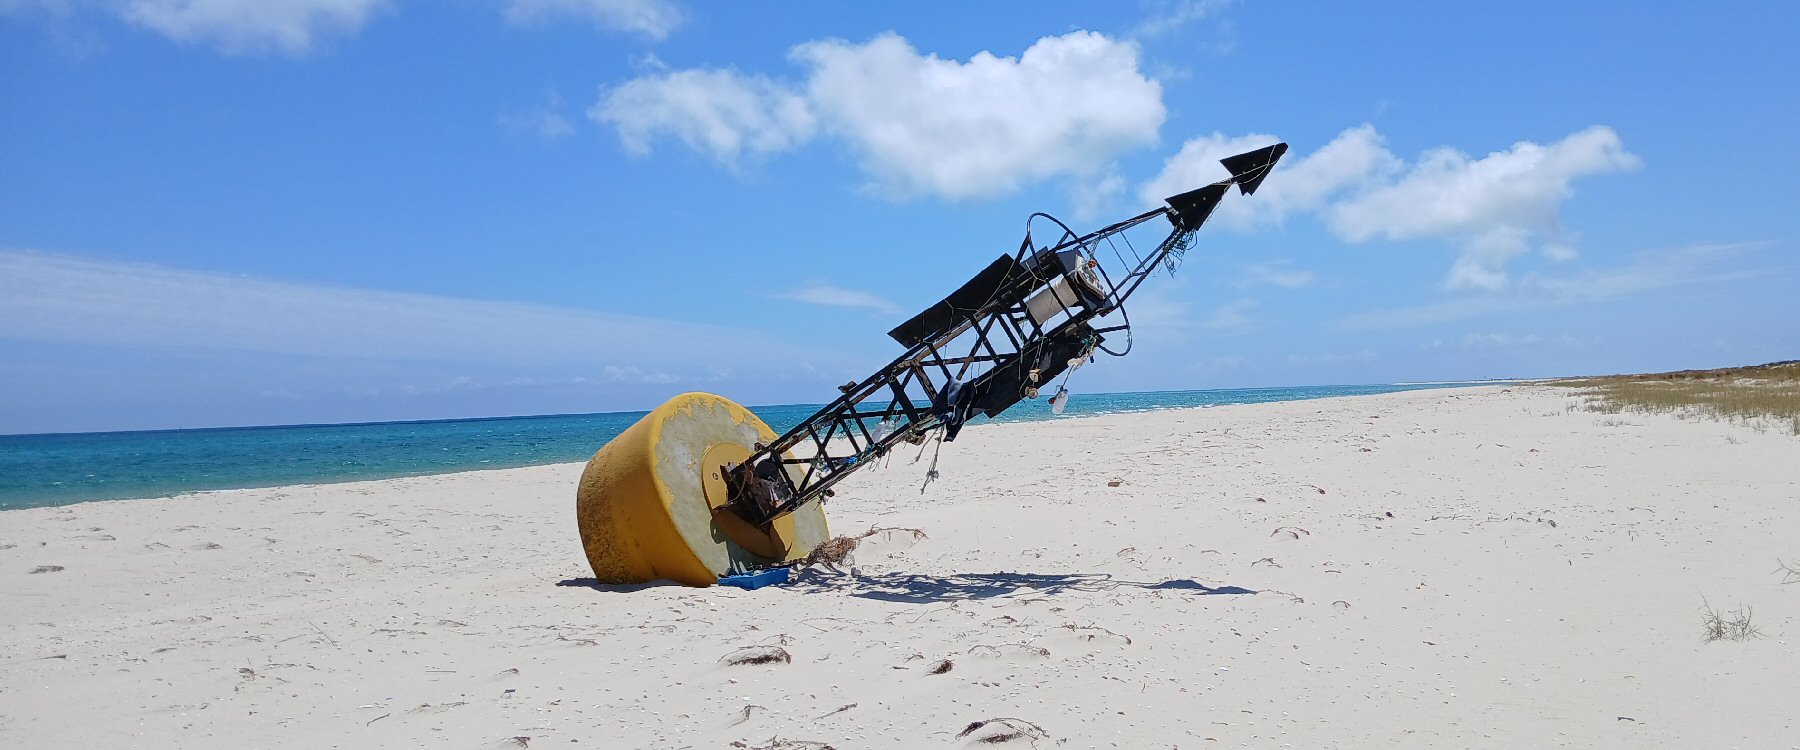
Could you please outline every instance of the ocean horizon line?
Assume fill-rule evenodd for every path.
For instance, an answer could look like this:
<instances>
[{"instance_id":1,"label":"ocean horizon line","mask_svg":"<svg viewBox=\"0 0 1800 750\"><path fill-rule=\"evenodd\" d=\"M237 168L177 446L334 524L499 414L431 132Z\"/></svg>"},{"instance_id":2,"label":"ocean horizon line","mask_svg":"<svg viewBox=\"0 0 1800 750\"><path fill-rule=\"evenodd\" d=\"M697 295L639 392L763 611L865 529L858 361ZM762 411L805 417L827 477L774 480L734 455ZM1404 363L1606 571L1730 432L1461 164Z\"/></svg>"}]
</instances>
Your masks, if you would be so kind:
<instances>
[{"instance_id":1,"label":"ocean horizon line","mask_svg":"<svg viewBox=\"0 0 1800 750\"><path fill-rule=\"evenodd\" d=\"M75 436L133 435L241 430L262 430L417 425L471 422L586 417L649 413L654 407L647 409L629 409L587 412L572 412L385 420L364 420L340 422L313 422L175 427L111 430L86 430L18 433L0 432L0 439ZM1196 393L1218 393L1305 388L1404 387L1528 382L1545 378L1488 378L1463 380L1405 381L1386 383L1353 383L1246 386L1226 388L1194 388L1136 391L1100 391L1073 395L1090 397ZM830 402L794 402L786 403L743 405L750 410L809 407L820 408Z\"/></svg>"}]
</instances>

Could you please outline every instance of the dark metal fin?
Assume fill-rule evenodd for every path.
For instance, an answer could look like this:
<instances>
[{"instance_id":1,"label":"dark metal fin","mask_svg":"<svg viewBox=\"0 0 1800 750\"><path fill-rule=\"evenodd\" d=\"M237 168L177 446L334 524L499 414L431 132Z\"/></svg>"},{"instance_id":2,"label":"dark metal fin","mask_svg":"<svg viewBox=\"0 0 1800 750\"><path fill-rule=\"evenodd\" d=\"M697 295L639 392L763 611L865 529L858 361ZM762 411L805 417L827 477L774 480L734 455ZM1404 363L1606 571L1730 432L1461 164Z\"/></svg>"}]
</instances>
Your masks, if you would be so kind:
<instances>
[{"instance_id":1,"label":"dark metal fin","mask_svg":"<svg viewBox=\"0 0 1800 750\"><path fill-rule=\"evenodd\" d=\"M1223 181L1191 191L1167 198L1166 201L1173 211L1169 217L1172 223L1181 231L1191 231L1197 229L1207 219L1223 197L1231 182Z\"/></svg>"},{"instance_id":2,"label":"dark metal fin","mask_svg":"<svg viewBox=\"0 0 1800 750\"><path fill-rule=\"evenodd\" d=\"M1224 158L1220 161L1232 175L1233 182L1237 184L1242 194L1253 194L1272 169L1275 164L1286 152L1288 148L1287 143L1278 143L1271 146Z\"/></svg>"}]
</instances>

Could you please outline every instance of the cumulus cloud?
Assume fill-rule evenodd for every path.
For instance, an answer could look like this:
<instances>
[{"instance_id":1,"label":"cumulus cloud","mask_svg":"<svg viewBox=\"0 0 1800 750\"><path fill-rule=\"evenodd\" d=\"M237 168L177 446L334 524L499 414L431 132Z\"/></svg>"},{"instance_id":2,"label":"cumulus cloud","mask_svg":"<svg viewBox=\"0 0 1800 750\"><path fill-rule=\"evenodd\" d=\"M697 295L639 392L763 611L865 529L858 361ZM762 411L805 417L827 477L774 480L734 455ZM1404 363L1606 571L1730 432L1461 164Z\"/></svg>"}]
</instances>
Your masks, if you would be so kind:
<instances>
[{"instance_id":1,"label":"cumulus cloud","mask_svg":"<svg viewBox=\"0 0 1800 750\"><path fill-rule=\"evenodd\" d=\"M901 312L899 306L884 298L869 292L823 284L813 284L775 295L779 298L810 304L830 306L867 309L888 314L897 314Z\"/></svg>"},{"instance_id":2,"label":"cumulus cloud","mask_svg":"<svg viewBox=\"0 0 1800 750\"><path fill-rule=\"evenodd\" d=\"M1377 238L1402 239L1445 236L1463 243L1463 250L1446 283L1451 288L1497 289L1507 285L1506 262L1530 250L1534 241L1549 240L1545 254L1555 260L1572 258L1572 250L1562 239L1559 205L1573 194L1572 182L1581 177L1636 169L1641 164L1612 129L1596 125L1547 146L1525 141L1477 159L1454 149L1442 148L1428 152L1409 171L1392 183L1359 194L1332 207L1326 218L1332 230L1352 243Z\"/></svg>"},{"instance_id":3,"label":"cumulus cloud","mask_svg":"<svg viewBox=\"0 0 1800 750\"><path fill-rule=\"evenodd\" d=\"M179 41L215 44L230 53L273 51L295 54L309 51L322 35L353 33L361 28L373 13L387 4L388 0L127 0L104 4L133 23Z\"/></svg>"},{"instance_id":4,"label":"cumulus cloud","mask_svg":"<svg viewBox=\"0 0 1800 750\"><path fill-rule=\"evenodd\" d=\"M589 114L615 127L627 151L647 154L651 139L666 135L731 167L743 153L764 154L795 148L821 132L845 142L858 157L874 191L900 197L925 194L954 199L991 197L1052 178L1086 177L1100 183L1115 156L1154 143L1166 114L1159 84L1142 74L1136 45L1083 31L1040 39L1016 58L981 52L962 62L921 53L903 38L889 32L861 44L838 40L811 41L791 49L790 59L805 69L804 80L789 84L726 70L658 72L635 79L607 92Z\"/></svg>"},{"instance_id":5,"label":"cumulus cloud","mask_svg":"<svg viewBox=\"0 0 1800 750\"><path fill-rule=\"evenodd\" d=\"M1535 248L1551 261L1568 261L1576 254L1560 222L1560 205L1574 193L1573 182L1582 177L1637 169L1640 163L1612 129L1595 125L1547 146L1525 141L1477 159L1450 147L1431 150L1410 166L1387 149L1379 133L1368 124L1346 130L1311 155L1286 158L1276 177L1264 182L1254 201L1223 202L1214 217L1223 225L1244 230L1277 223L1297 214L1320 215L1334 234L1348 242L1434 238L1452 241L1461 251L1444 282L1449 289L1497 290L1508 285L1507 263ZM1231 137L1217 133L1189 140L1156 177L1141 188L1139 197L1146 205L1228 176L1217 159L1276 142L1276 137L1261 134Z\"/></svg>"},{"instance_id":6,"label":"cumulus cloud","mask_svg":"<svg viewBox=\"0 0 1800 750\"><path fill-rule=\"evenodd\" d=\"M653 40L663 40L686 20L686 16L679 6L667 0L507 0L502 12L509 23L526 26L542 25L565 19L585 20L600 28L636 33Z\"/></svg>"},{"instance_id":7,"label":"cumulus cloud","mask_svg":"<svg viewBox=\"0 0 1800 750\"><path fill-rule=\"evenodd\" d=\"M753 158L789 150L812 138L817 123L805 98L764 76L743 74L729 70L692 70L655 73L628 81L609 92L587 112L593 120L614 126L625 149L632 154L648 155L657 137L669 137L694 150L707 154L728 168L735 169L748 157Z\"/></svg>"},{"instance_id":8,"label":"cumulus cloud","mask_svg":"<svg viewBox=\"0 0 1800 750\"><path fill-rule=\"evenodd\" d=\"M904 38L887 33L861 45L835 40L806 43L793 50L792 57L812 68L806 89L829 129L849 141L861 153L865 167L880 188L903 193L929 193L955 198L993 196L1051 177L1095 172L1125 150L1154 144L1166 115L1159 84L1140 73L1138 47L1092 31L1040 39L1016 58L981 52L964 62L919 54Z\"/></svg>"}]
</instances>

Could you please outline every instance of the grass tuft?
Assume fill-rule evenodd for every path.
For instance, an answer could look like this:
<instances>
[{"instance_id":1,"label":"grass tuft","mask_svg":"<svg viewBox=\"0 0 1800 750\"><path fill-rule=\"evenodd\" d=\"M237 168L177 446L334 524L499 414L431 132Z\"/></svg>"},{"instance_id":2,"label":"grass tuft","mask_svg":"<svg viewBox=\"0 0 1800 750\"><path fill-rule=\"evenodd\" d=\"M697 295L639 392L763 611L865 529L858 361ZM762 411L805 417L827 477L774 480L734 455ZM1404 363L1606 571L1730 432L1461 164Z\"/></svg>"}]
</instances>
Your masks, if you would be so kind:
<instances>
[{"instance_id":1,"label":"grass tuft","mask_svg":"<svg viewBox=\"0 0 1800 750\"><path fill-rule=\"evenodd\" d=\"M1725 640L1742 642L1763 636L1759 627L1752 623L1752 609L1741 605L1739 609L1728 613L1711 607L1703 598L1702 619L1705 643Z\"/></svg>"},{"instance_id":2,"label":"grass tuft","mask_svg":"<svg viewBox=\"0 0 1800 750\"><path fill-rule=\"evenodd\" d=\"M1720 419L1742 423L1760 431L1775 428L1800 436L1800 361L1784 361L1757 366L1638 375L1620 375L1555 381L1551 384L1574 388L1583 398L1583 410L1609 415L1629 411Z\"/></svg>"}]
</instances>

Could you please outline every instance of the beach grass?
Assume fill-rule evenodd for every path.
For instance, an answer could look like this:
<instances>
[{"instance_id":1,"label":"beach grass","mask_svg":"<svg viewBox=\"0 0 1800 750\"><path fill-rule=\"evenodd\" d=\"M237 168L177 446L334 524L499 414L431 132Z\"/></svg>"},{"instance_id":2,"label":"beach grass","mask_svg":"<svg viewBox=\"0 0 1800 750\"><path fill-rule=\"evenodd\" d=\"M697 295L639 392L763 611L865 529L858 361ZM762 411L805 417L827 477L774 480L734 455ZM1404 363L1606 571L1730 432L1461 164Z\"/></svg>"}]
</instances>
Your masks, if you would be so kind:
<instances>
[{"instance_id":1,"label":"beach grass","mask_svg":"<svg viewBox=\"0 0 1800 750\"><path fill-rule=\"evenodd\" d=\"M1552 384L1573 388L1585 397L1585 410L1610 414L1631 411L1649 413L1672 413L1680 416L1730 420L1759 429L1778 429L1800 436L1800 361L1786 361L1754 366L1650 374L1622 375L1558 380Z\"/></svg>"}]
</instances>

